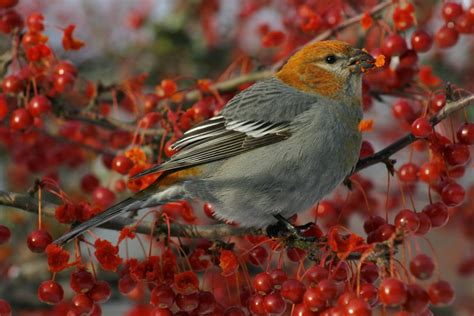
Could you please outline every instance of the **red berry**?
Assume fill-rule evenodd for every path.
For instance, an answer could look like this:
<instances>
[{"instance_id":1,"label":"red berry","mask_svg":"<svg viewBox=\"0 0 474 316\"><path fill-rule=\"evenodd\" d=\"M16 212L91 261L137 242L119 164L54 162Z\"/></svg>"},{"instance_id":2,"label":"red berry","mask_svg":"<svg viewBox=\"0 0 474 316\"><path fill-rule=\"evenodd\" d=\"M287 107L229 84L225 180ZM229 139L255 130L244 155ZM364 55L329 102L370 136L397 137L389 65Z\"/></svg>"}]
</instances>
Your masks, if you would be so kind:
<instances>
[{"instance_id":1,"label":"red berry","mask_svg":"<svg viewBox=\"0 0 474 316\"><path fill-rule=\"evenodd\" d=\"M296 304L293 309L292 312L291 316L322 316L322 314L315 312L314 312L309 309L304 306L306 305L299 303L301 304ZM343 316L343 314L339 315L335 314L334 316Z\"/></svg>"},{"instance_id":2,"label":"red berry","mask_svg":"<svg viewBox=\"0 0 474 316\"><path fill-rule=\"evenodd\" d=\"M331 300L335 298L338 292L338 287L335 281L334 281L330 279L324 279L319 282L318 283L315 288L319 293L319 297L323 299L324 300Z\"/></svg>"},{"instance_id":3,"label":"red berry","mask_svg":"<svg viewBox=\"0 0 474 316\"><path fill-rule=\"evenodd\" d=\"M370 156L374 154L374 149L372 145L369 141L364 140L362 143L360 151L359 158L362 159Z\"/></svg>"},{"instance_id":4,"label":"red berry","mask_svg":"<svg viewBox=\"0 0 474 316\"><path fill-rule=\"evenodd\" d=\"M207 217L212 218L210 219L215 219L214 215L214 211L212 205L209 203L204 203L203 208L203 210Z\"/></svg>"},{"instance_id":5,"label":"red berry","mask_svg":"<svg viewBox=\"0 0 474 316\"><path fill-rule=\"evenodd\" d=\"M62 60L55 66L53 70L53 74L57 76L68 75L75 77L77 76L77 69L74 64L69 61L66 60Z\"/></svg>"},{"instance_id":6,"label":"red berry","mask_svg":"<svg viewBox=\"0 0 474 316\"><path fill-rule=\"evenodd\" d=\"M309 287L306 291L303 297L303 302L306 308L310 309L311 311L315 312L323 310L326 306L326 302L321 298L319 296L319 291L314 288Z\"/></svg>"},{"instance_id":7,"label":"red berry","mask_svg":"<svg viewBox=\"0 0 474 316\"><path fill-rule=\"evenodd\" d=\"M184 311L189 312L195 309L199 306L199 297L197 291L196 293L188 294L189 295L178 294L176 297L176 304L181 311Z\"/></svg>"},{"instance_id":8,"label":"red berry","mask_svg":"<svg viewBox=\"0 0 474 316\"><path fill-rule=\"evenodd\" d=\"M429 279L432 275L434 271L435 267L435 266L431 258L424 254L419 254L410 261L410 272L418 279L422 280Z\"/></svg>"},{"instance_id":9,"label":"red berry","mask_svg":"<svg viewBox=\"0 0 474 316\"><path fill-rule=\"evenodd\" d=\"M205 291L199 293L199 305L197 309L195 310L200 314L205 314L210 313L215 310L217 303L216 305L216 300L214 296L211 292Z\"/></svg>"},{"instance_id":10,"label":"red berry","mask_svg":"<svg viewBox=\"0 0 474 316\"><path fill-rule=\"evenodd\" d=\"M455 28L444 25L435 33L435 41L438 47L443 48L447 48L455 45L457 42L459 38L459 33Z\"/></svg>"},{"instance_id":11,"label":"red berry","mask_svg":"<svg viewBox=\"0 0 474 316\"><path fill-rule=\"evenodd\" d=\"M163 91L164 95L164 97L169 97L176 93L177 89L177 85L175 81L167 79L165 79L161 81L161 87Z\"/></svg>"},{"instance_id":12,"label":"red berry","mask_svg":"<svg viewBox=\"0 0 474 316\"><path fill-rule=\"evenodd\" d=\"M91 311L88 315L89 316L100 316L102 315L102 311L100 305L96 303L95 304L94 302L93 307Z\"/></svg>"},{"instance_id":13,"label":"red berry","mask_svg":"<svg viewBox=\"0 0 474 316\"><path fill-rule=\"evenodd\" d=\"M403 306L406 311L414 313L420 313L424 311L428 307L429 299L428 293L418 284L413 283L408 285L407 290L407 299Z\"/></svg>"},{"instance_id":14,"label":"red berry","mask_svg":"<svg viewBox=\"0 0 474 316\"><path fill-rule=\"evenodd\" d=\"M330 274L331 274L331 278L339 282L347 281L348 277L348 273L349 269L348 264L344 261L342 261L332 266Z\"/></svg>"},{"instance_id":15,"label":"red berry","mask_svg":"<svg viewBox=\"0 0 474 316\"><path fill-rule=\"evenodd\" d=\"M472 23L474 23L474 4L470 4L472 5L466 10L466 13Z\"/></svg>"},{"instance_id":16,"label":"red berry","mask_svg":"<svg viewBox=\"0 0 474 316\"><path fill-rule=\"evenodd\" d=\"M379 296L380 300L384 305L393 306L397 306L401 305L405 303L407 299L407 286L403 282L398 279L392 278L387 278L380 283L379 290Z\"/></svg>"},{"instance_id":17,"label":"red berry","mask_svg":"<svg viewBox=\"0 0 474 316\"><path fill-rule=\"evenodd\" d=\"M169 157L173 156L176 152L176 150L172 149L172 147L173 143L177 140L173 139L169 139L165 144L164 149L165 156L169 158Z\"/></svg>"},{"instance_id":18,"label":"red berry","mask_svg":"<svg viewBox=\"0 0 474 316\"><path fill-rule=\"evenodd\" d=\"M417 181L418 176L417 176L419 169L417 165L413 163L404 163L400 168L398 172L398 175L401 181L409 183L412 183Z\"/></svg>"},{"instance_id":19,"label":"red berry","mask_svg":"<svg viewBox=\"0 0 474 316\"><path fill-rule=\"evenodd\" d=\"M3 225L0 225L0 245L4 244L8 242L11 236L11 232L9 228Z\"/></svg>"},{"instance_id":20,"label":"red berry","mask_svg":"<svg viewBox=\"0 0 474 316\"><path fill-rule=\"evenodd\" d=\"M26 21L27 26L30 31L37 32L42 32L44 29L44 19L43 15L37 12L32 12L28 17Z\"/></svg>"},{"instance_id":21,"label":"red berry","mask_svg":"<svg viewBox=\"0 0 474 316\"><path fill-rule=\"evenodd\" d=\"M426 117L420 117L413 122L411 127L411 131L414 136L418 138L424 138L429 136L433 131L433 129L429 121Z\"/></svg>"},{"instance_id":22,"label":"red berry","mask_svg":"<svg viewBox=\"0 0 474 316\"><path fill-rule=\"evenodd\" d=\"M224 312L223 316L245 316L247 315L242 308L236 306L233 306L226 308Z\"/></svg>"},{"instance_id":23,"label":"red berry","mask_svg":"<svg viewBox=\"0 0 474 316\"><path fill-rule=\"evenodd\" d=\"M0 299L0 316L11 316L12 314L12 310L10 304L6 301L2 299Z\"/></svg>"},{"instance_id":24,"label":"red berry","mask_svg":"<svg viewBox=\"0 0 474 316\"><path fill-rule=\"evenodd\" d=\"M299 262L305 258L306 254L305 250L299 248L293 247L289 248L288 248L286 252L289 260L293 262Z\"/></svg>"},{"instance_id":25,"label":"red berry","mask_svg":"<svg viewBox=\"0 0 474 316\"><path fill-rule=\"evenodd\" d=\"M470 157L470 153L469 149L467 145L459 144L455 144L450 144L446 146L443 153L444 157L449 164L453 166L462 165L466 164L468 161Z\"/></svg>"},{"instance_id":26,"label":"red berry","mask_svg":"<svg viewBox=\"0 0 474 316\"><path fill-rule=\"evenodd\" d=\"M276 269L269 272L269 274L272 280L273 287L277 289L280 289L284 281L286 281L288 277L287 276L286 272L285 272L281 269Z\"/></svg>"},{"instance_id":27,"label":"red berry","mask_svg":"<svg viewBox=\"0 0 474 316\"><path fill-rule=\"evenodd\" d=\"M6 96L0 95L0 121L2 121L7 115L9 111L9 106L7 101L5 97Z\"/></svg>"},{"instance_id":28,"label":"red berry","mask_svg":"<svg viewBox=\"0 0 474 316\"><path fill-rule=\"evenodd\" d=\"M410 49L405 51L401 56L400 54L399 60L398 69L408 68L408 69L416 67L418 63L418 56L416 52L416 51Z\"/></svg>"},{"instance_id":29,"label":"red berry","mask_svg":"<svg viewBox=\"0 0 474 316\"><path fill-rule=\"evenodd\" d=\"M432 228L433 227L441 227L445 225L448 221L449 219L449 214L448 209L443 203L439 202L435 202L424 207L423 212L424 213L428 216L431 221Z\"/></svg>"},{"instance_id":30,"label":"red berry","mask_svg":"<svg viewBox=\"0 0 474 316\"><path fill-rule=\"evenodd\" d=\"M176 296L173 290L167 285L159 285L161 286L156 286L152 291L150 297L150 304L151 304L160 308L165 309L167 308L171 308L175 300L175 296Z\"/></svg>"},{"instance_id":31,"label":"red berry","mask_svg":"<svg viewBox=\"0 0 474 316\"><path fill-rule=\"evenodd\" d=\"M382 225L374 231L373 232L369 234L367 239L368 243L378 242L382 242L387 240L392 237L392 236L395 231L395 226L387 223Z\"/></svg>"},{"instance_id":32,"label":"red berry","mask_svg":"<svg viewBox=\"0 0 474 316\"><path fill-rule=\"evenodd\" d=\"M4 32L2 33L8 34L15 30L15 29L19 29L23 28L23 19L15 10L11 9L7 10L2 10L0 13L0 32Z\"/></svg>"},{"instance_id":33,"label":"red berry","mask_svg":"<svg viewBox=\"0 0 474 316\"><path fill-rule=\"evenodd\" d=\"M413 49L418 52L424 52L428 51L432 47L433 39L431 35L427 32L423 30L418 30L414 32L413 33L411 39L411 44Z\"/></svg>"},{"instance_id":34,"label":"red berry","mask_svg":"<svg viewBox=\"0 0 474 316\"><path fill-rule=\"evenodd\" d=\"M75 77L68 73L68 74L61 75L57 75L53 76L53 86L56 92L61 93L67 92L71 91L74 85L75 79Z\"/></svg>"},{"instance_id":35,"label":"red berry","mask_svg":"<svg viewBox=\"0 0 474 316\"><path fill-rule=\"evenodd\" d=\"M93 192L92 197L94 204L98 205L100 207L105 208L112 205L114 202L116 198L115 193L114 193L110 190L108 188L99 186Z\"/></svg>"},{"instance_id":36,"label":"red berry","mask_svg":"<svg viewBox=\"0 0 474 316\"><path fill-rule=\"evenodd\" d=\"M367 283L366 284L362 284L360 287L359 296L363 299L372 307L376 305L378 301L378 289L373 284Z\"/></svg>"},{"instance_id":37,"label":"red berry","mask_svg":"<svg viewBox=\"0 0 474 316\"><path fill-rule=\"evenodd\" d=\"M51 101L46 97L42 95L37 95L30 100L27 106L27 108L30 114L35 117L39 116L50 111L51 111L52 107Z\"/></svg>"},{"instance_id":38,"label":"red berry","mask_svg":"<svg viewBox=\"0 0 474 316\"><path fill-rule=\"evenodd\" d=\"M248 261L252 264L256 266L260 266L265 263L266 260L268 256L267 250L262 246L257 246L252 248L250 252L248 254Z\"/></svg>"},{"instance_id":39,"label":"red berry","mask_svg":"<svg viewBox=\"0 0 474 316\"><path fill-rule=\"evenodd\" d=\"M360 298L353 298L355 299L351 299L347 305L345 305L344 309L345 313L344 316L370 316L372 315L370 306L364 299Z\"/></svg>"},{"instance_id":40,"label":"red berry","mask_svg":"<svg viewBox=\"0 0 474 316\"><path fill-rule=\"evenodd\" d=\"M329 271L325 268L315 265L314 265L308 269L305 274L305 276L310 283L316 284L320 281L329 277Z\"/></svg>"},{"instance_id":41,"label":"red berry","mask_svg":"<svg viewBox=\"0 0 474 316\"><path fill-rule=\"evenodd\" d=\"M398 34L391 34L385 38L381 48L381 52L386 56L396 56L400 55L406 51L407 47L405 40L405 39Z\"/></svg>"},{"instance_id":42,"label":"red berry","mask_svg":"<svg viewBox=\"0 0 474 316\"><path fill-rule=\"evenodd\" d=\"M145 113L149 113L150 112L155 111L156 107L157 106L160 99L159 98L156 94L152 93L149 93L144 95L143 104L143 106Z\"/></svg>"},{"instance_id":43,"label":"red berry","mask_svg":"<svg viewBox=\"0 0 474 316\"><path fill-rule=\"evenodd\" d=\"M33 118L28 111L23 108L20 108L13 111L10 118L10 128L13 130L23 130L29 127L33 124Z\"/></svg>"},{"instance_id":44,"label":"red berry","mask_svg":"<svg viewBox=\"0 0 474 316\"><path fill-rule=\"evenodd\" d=\"M426 213L422 212L418 212L417 215L420 222L420 224L418 230L416 231L416 235L424 235L431 230L432 226L431 220L429 216Z\"/></svg>"},{"instance_id":45,"label":"red berry","mask_svg":"<svg viewBox=\"0 0 474 316\"><path fill-rule=\"evenodd\" d=\"M386 223L385 219L377 215L373 216L370 216L364 223L363 227L365 232L368 234L376 230L381 226Z\"/></svg>"},{"instance_id":46,"label":"red berry","mask_svg":"<svg viewBox=\"0 0 474 316\"><path fill-rule=\"evenodd\" d=\"M72 298L71 303L71 310L76 313L80 315L83 314L87 314L91 312L93 308L94 303L91 298L84 294L77 294Z\"/></svg>"},{"instance_id":47,"label":"red berry","mask_svg":"<svg viewBox=\"0 0 474 316\"><path fill-rule=\"evenodd\" d=\"M315 212L315 216L320 217L325 217L336 214L336 209L332 202L331 202L327 200L321 200L317 205L317 206L314 211Z\"/></svg>"},{"instance_id":48,"label":"red berry","mask_svg":"<svg viewBox=\"0 0 474 316\"><path fill-rule=\"evenodd\" d=\"M75 291L77 293L84 293L90 290L94 287L95 281L94 276L88 271L82 268L80 268L73 272L70 277L70 285L71 289Z\"/></svg>"},{"instance_id":49,"label":"red berry","mask_svg":"<svg viewBox=\"0 0 474 316\"><path fill-rule=\"evenodd\" d=\"M39 253L43 253L47 246L52 243L53 240L51 235L46 231L42 230L37 230L32 232L28 235L27 242L28 247L32 252Z\"/></svg>"},{"instance_id":50,"label":"red berry","mask_svg":"<svg viewBox=\"0 0 474 316\"><path fill-rule=\"evenodd\" d=\"M64 296L64 292L62 286L58 283L54 281L50 280L51 281L43 281L40 285L37 292L38 298L41 302L53 305L55 305L62 301Z\"/></svg>"},{"instance_id":51,"label":"red berry","mask_svg":"<svg viewBox=\"0 0 474 316\"><path fill-rule=\"evenodd\" d=\"M361 266L360 273L361 280L368 283L373 283L378 279L379 275L379 270L376 264L375 264L371 262L363 262Z\"/></svg>"},{"instance_id":52,"label":"red berry","mask_svg":"<svg viewBox=\"0 0 474 316\"><path fill-rule=\"evenodd\" d=\"M125 274L119 279L118 286L120 293L124 295L129 293L136 288L137 284L137 280L136 282L128 273L126 274Z\"/></svg>"},{"instance_id":53,"label":"red berry","mask_svg":"<svg viewBox=\"0 0 474 316\"><path fill-rule=\"evenodd\" d=\"M101 303L105 302L110 298L111 294L112 294L110 284L106 281L100 280L95 283L91 290L88 291L87 294L93 301L97 303Z\"/></svg>"},{"instance_id":54,"label":"red berry","mask_svg":"<svg viewBox=\"0 0 474 316\"><path fill-rule=\"evenodd\" d=\"M81 185L81 189L86 193L91 193L98 187L100 183L97 177L93 174L89 174L91 173L87 174L82 177L80 185Z\"/></svg>"},{"instance_id":55,"label":"red berry","mask_svg":"<svg viewBox=\"0 0 474 316\"><path fill-rule=\"evenodd\" d=\"M455 182L452 182L443 187L442 191L441 192L442 202L448 206L457 206L461 204L464 200L465 196L465 191L463 187L459 184Z\"/></svg>"},{"instance_id":56,"label":"red berry","mask_svg":"<svg viewBox=\"0 0 474 316\"><path fill-rule=\"evenodd\" d=\"M293 304L296 304L302 302L305 291L305 287L303 283L301 281L294 279L289 279L282 283L280 292L281 296L286 300L287 300Z\"/></svg>"},{"instance_id":57,"label":"red berry","mask_svg":"<svg viewBox=\"0 0 474 316\"><path fill-rule=\"evenodd\" d=\"M433 96L430 101L430 107L432 111L436 113L440 111L446 104L446 98L445 94L437 94Z\"/></svg>"},{"instance_id":58,"label":"red berry","mask_svg":"<svg viewBox=\"0 0 474 316\"><path fill-rule=\"evenodd\" d=\"M253 288L260 294L266 294L270 292L272 290L273 286L272 280L269 274L265 272L263 272L256 275L253 280Z\"/></svg>"},{"instance_id":59,"label":"red berry","mask_svg":"<svg viewBox=\"0 0 474 316\"><path fill-rule=\"evenodd\" d=\"M466 123L459 127L457 131L456 135L459 142L466 145L474 145L474 124L472 123Z\"/></svg>"},{"instance_id":60,"label":"red berry","mask_svg":"<svg viewBox=\"0 0 474 316\"><path fill-rule=\"evenodd\" d=\"M393 104L392 109L392 113L394 117L403 121L410 123L416 118L416 114L412 106L407 100L403 99L399 99Z\"/></svg>"},{"instance_id":61,"label":"red berry","mask_svg":"<svg viewBox=\"0 0 474 316\"><path fill-rule=\"evenodd\" d=\"M133 161L123 155L118 155L116 156L115 156L112 162L112 169L116 171L121 174L127 174L129 170L133 167Z\"/></svg>"},{"instance_id":62,"label":"red berry","mask_svg":"<svg viewBox=\"0 0 474 316\"><path fill-rule=\"evenodd\" d=\"M266 295L264 298L263 304L264 308L267 313L271 314L282 315L286 308L286 304L282 297L279 293L273 293Z\"/></svg>"},{"instance_id":63,"label":"red berry","mask_svg":"<svg viewBox=\"0 0 474 316\"><path fill-rule=\"evenodd\" d=\"M265 309L263 304L264 300L264 296L258 295L260 294L256 294L252 296L251 296L248 303L249 309L253 314L258 315L266 315Z\"/></svg>"},{"instance_id":64,"label":"red berry","mask_svg":"<svg viewBox=\"0 0 474 316\"><path fill-rule=\"evenodd\" d=\"M444 19L446 22L453 21L463 13L463 9L461 5L461 4L454 2L445 2L442 8L442 15Z\"/></svg>"},{"instance_id":65,"label":"red berry","mask_svg":"<svg viewBox=\"0 0 474 316\"><path fill-rule=\"evenodd\" d=\"M22 91L23 87L23 82L18 76L14 75L5 76L2 82L2 89L4 93L7 93L16 94Z\"/></svg>"},{"instance_id":66,"label":"red berry","mask_svg":"<svg viewBox=\"0 0 474 316\"><path fill-rule=\"evenodd\" d=\"M0 0L0 8L4 9L13 7L17 5L19 1L20 0Z\"/></svg>"},{"instance_id":67,"label":"red berry","mask_svg":"<svg viewBox=\"0 0 474 316\"><path fill-rule=\"evenodd\" d=\"M412 211L407 209L403 209L396 215L395 220L395 225L396 227L408 232L413 233L417 231L419 227L420 223L417 214Z\"/></svg>"},{"instance_id":68,"label":"red berry","mask_svg":"<svg viewBox=\"0 0 474 316\"><path fill-rule=\"evenodd\" d=\"M428 292L429 297L432 304L438 306L443 305L447 305L451 304L454 300L454 290L452 286L448 281L440 280L430 285Z\"/></svg>"},{"instance_id":69,"label":"red berry","mask_svg":"<svg viewBox=\"0 0 474 316\"><path fill-rule=\"evenodd\" d=\"M441 171L437 163L431 162L427 162L420 166L419 172L419 176L420 180L425 181L423 182L431 183L437 180L441 174Z\"/></svg>"},{"instance_id":70,"label":"red berry","mask_svg":"<svg viewBox=\"0 0 474 316\"><path fill-rule=\"evenodd\" d=\"M464 13L457 18L455 22L455 27L458 32L462 34L470 34L474 33L474 24L467 13Z\"/></svg>"},{"instance_id":71,"label":"red berry","mask_svg":"<svg viewBox=\"0 0 474 316\"><path fill-rule=\"evenodd\" d=\"M340 295L337 301L337 305L344 307L345 306L353 299L358 297L357 296L355 293L349 291L345 291L344 293Z\"/></svg>"}]
</instances>

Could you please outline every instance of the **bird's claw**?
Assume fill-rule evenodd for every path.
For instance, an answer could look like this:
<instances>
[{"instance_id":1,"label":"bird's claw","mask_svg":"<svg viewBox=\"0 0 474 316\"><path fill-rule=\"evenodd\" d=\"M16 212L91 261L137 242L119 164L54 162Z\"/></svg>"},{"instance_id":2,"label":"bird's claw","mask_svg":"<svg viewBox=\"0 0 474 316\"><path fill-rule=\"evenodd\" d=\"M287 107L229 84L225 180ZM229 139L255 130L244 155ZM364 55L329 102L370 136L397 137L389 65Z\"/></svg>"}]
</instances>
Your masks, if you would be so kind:
<instances>
[{"instance_id":1,"label":"bird's claw","mask_svg":"<svg viewBox=\"0 0 474 316\"><path fill-rule=\"evenodd\" d=\"M267 234L270 238L281 238L292 239L300 241L308 242L312 242L316 241L316 237L312 236L305 236L304 233L314 225L310 222L303 225L294 225L281 215L276 215L277 223L267 226L266 230Z\"/></svg>"},{"instance_id":2,"label":"bird's claw","mask_svg":"<svg viewBox=\"0 0 474 316\"><path fill-rule=\"evenodd\" d=\"M346 177L343 182L343 183L348 189L352 191L353 187L353 185L351 179L348 177Z\"/></svg>"}]
</instances>

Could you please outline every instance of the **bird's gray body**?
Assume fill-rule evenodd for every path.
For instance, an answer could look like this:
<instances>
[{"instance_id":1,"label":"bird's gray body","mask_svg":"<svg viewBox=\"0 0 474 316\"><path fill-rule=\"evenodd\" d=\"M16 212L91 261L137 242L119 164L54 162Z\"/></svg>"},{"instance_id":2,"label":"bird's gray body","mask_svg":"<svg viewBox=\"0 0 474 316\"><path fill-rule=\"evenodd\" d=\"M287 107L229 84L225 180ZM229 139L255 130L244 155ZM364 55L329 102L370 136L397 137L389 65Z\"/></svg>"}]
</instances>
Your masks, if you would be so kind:
<instances>
[{"instance_id":1,"label":"bird's gray body","mask_svg":"<svg viewBox=\"0 0 474 316\"><path fill-rule=\"evenodd\" d=\"M361 136L357 127L362 117L360 101L360 75L349 76L343 95L336 99L330 99L315 93L302 92L274 78L258 82L230 100L219 116L208 120L187 132L174 146L179 150L169 161L145 171L144 175L159 171L171 172L193 168L198 169L170 185L154 185L111 207L92 219L79 225L55 241L58 245L64 243L82 234L86 230L100 225L119 215L132 210L151 207L182 199L199 199L212 203L216 218L237 223L245 227L263 227L276 221L272 215L279 214L286 217L308 209L324 196L332 191L350 172L357 162L361 144Z\"/></svg>"},{"instance_id":2,"label":"bird's gray body","mask_svg":"<svg viewBox=\"0 0 474 316\"><path fill-rule=\"evenodd\" d=\"M274 98L267 101L263 96L261 103L239 106L238 102L223 110L221 115L231 118L236 116L240 119L245 118L244 106L252 106L253 115L258 112L255 108L268 107L272 109L261 109L266 116L260 118L274 122L285 120L291 121L290 128L291 137L287 139L234 156L222 161L218 161L202 166L203 174L197 179L189 179L182 184L188 197L209 201L214 207L216 216L221 219L236 222L245 227L263 227L276 221L272 215L279 214L286 217L308 209L324 196L332 191L350 172L357 162L362 138L357 127L362 117L361 104L348 104L301 92L286 85L274 78L256 84L252 89L263 89L267 86L274 87L281 92Z\"/></svg>"}]
</instances>

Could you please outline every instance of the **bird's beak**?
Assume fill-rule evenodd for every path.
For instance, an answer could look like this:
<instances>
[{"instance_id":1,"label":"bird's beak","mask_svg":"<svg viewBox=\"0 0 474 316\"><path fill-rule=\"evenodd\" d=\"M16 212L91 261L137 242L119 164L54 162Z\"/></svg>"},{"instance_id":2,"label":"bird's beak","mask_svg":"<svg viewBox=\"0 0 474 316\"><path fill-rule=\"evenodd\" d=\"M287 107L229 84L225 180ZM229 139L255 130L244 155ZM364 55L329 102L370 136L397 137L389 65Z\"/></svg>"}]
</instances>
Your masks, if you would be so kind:
<instances>
[{"instance_id":1,"label":"bird's beak","mask_svg":"<svg viewBox=\"0 0 474 316\"><path fill-rule=\"evenodd\" d=\"M351 72L358 73L362 73L375 66L375 59L368 53L363 50L359 49L354 49L349 59L349 61L348 65L351 71Z\"/></svg>"}]
</instances>

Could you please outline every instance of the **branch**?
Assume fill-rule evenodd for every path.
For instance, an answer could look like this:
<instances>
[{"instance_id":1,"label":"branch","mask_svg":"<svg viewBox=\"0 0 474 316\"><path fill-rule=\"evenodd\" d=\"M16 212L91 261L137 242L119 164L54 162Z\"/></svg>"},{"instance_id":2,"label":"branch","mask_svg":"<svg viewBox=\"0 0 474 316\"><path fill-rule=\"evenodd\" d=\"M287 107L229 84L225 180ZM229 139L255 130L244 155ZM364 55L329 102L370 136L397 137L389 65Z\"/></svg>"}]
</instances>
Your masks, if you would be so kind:
<instances>
[{"instance_id":1,"label":"branch","mask_svg":"<svg viewBox=\"0 0 474 316\"><path fill-rule=\"evenodd\" d=\"M92 125L96 125L110 130L123 130L131 132L135 132L138 128L140 134L156 136L157 135L162 135L165 129L159 128L151 128L145 129L138 127L133 123L125 123L115 119L101 116L97 114L91 113L81 112L83 113L63 113L59 115L66 119L80 121L88 123Z\"/></svg>"},{"instance_id":2,"label":"branch","mask_svg":"<svg viewBox=\"0 0 474 316\"><path fill-rule=\"evenodd\" d=\"M381 162L389 163L389 158L394 154L402 149L406 147L418 139L413 134L409 133L383 149L376 153L370 156L360 160L357 164L352 174L357 172L368 167ZM443 109L439 112L430 120L432 125L435 126L444 119L451 114L465 107L470 103L474 101L474 95L470 95L455 101L448 102Z\"/></svg>"},{"instance_id":3,"label":"branch","mask_svg":"<svg viewBox=\"0 0 474 316\"><path fill-rule=\"evenodd\" d=\"M190 225L170 224L170 231L172 237L178 237L216 239L230 236L257 235L262 232L258 230L231 226L226 224L204 225ZM410 133L371 156L360 160L353 172L354 173L380 162L387 162L392 155L409 145L417 139ZM14 207L32 213L37 213L38 207L37 200L30 195L8 192L0 190L0 205ZM434 127L449 115L467 106L469 103L474 101L474 95L470 95L459 100L448 102L442 110L430 120ZM132 226L136 224L133 219L125 217L118 217L98 227L119 231L126 226ZM136 227L136 232L149 235L152 231L153 223L147 222L140 222ZM43 202L43 214L50 217L54 217L56 205L49 202ZM165 224L159 224L154 228L155 234L167 234L169 227Z\"/></svg>"},{"instance_id":4,"label":"branch","mask_svg":"<svg viewBox=\"0 0 474 316\"><path fill-rule=\"evenodd\" d=\"M246 228L236 227L225 224L205 225L190 225L170 224L170 233L172 237L198 238L202 238L214 240L230 236L257 235L261 234L260 230ZM37 214L38 208L38 203L37 199L27 194L8 192L0 190L0 205L12 207L31 213ZM153 228L154 223L148 222L141 222L136 226L136 232L143 234L150 234L154 231L155 236L162 235L167 235L169 227L165 224L158 224ZM118 217L98 227L118 231L127 226L135 226L136 220L126 217ZM56 204L49 202L43 201L42 206L42 214L49 217L55 217L55 212Z\"/></svg>"}]
</instances>

